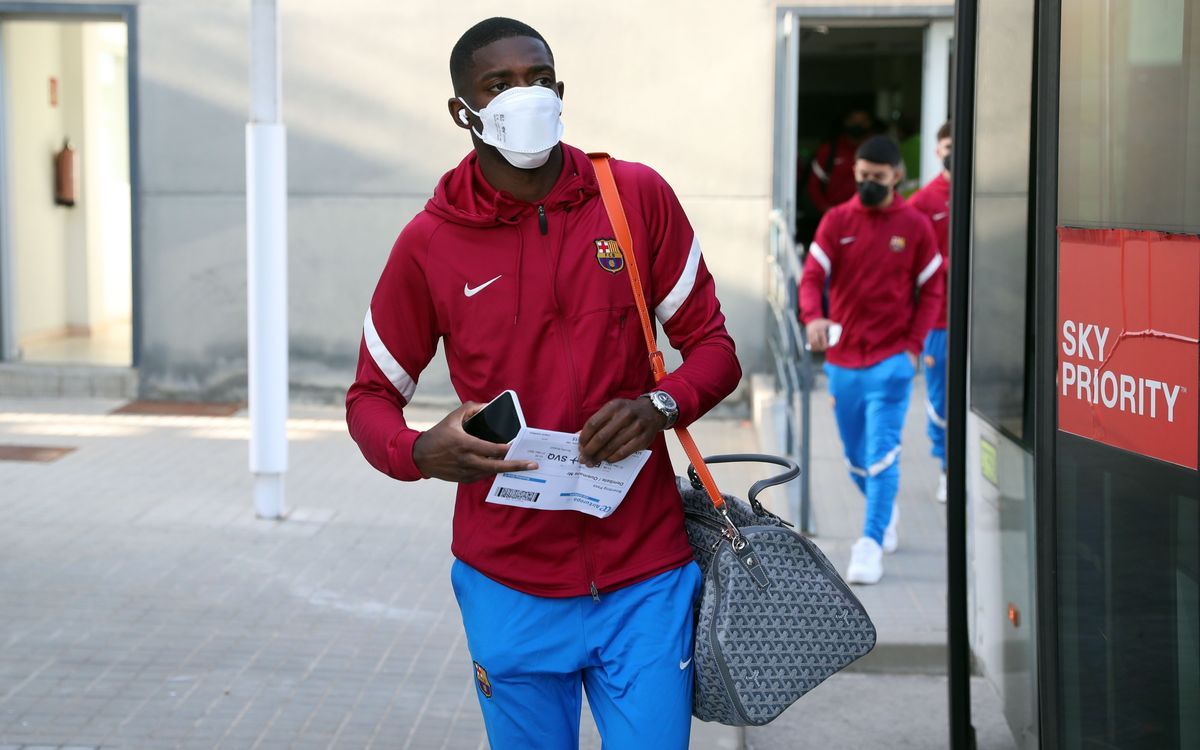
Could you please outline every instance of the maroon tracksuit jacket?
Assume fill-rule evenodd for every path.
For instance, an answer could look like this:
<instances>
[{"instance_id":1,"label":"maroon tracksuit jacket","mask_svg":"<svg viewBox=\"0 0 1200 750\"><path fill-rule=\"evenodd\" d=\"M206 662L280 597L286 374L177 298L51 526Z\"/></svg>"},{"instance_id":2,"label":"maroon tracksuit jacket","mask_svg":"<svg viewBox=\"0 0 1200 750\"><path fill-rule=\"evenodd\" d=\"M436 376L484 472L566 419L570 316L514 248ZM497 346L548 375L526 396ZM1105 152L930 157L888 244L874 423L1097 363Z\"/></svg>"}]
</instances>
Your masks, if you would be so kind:
<instances>
[{"instance_id":1,"label":"maroon tracksuit jacket","mask_svg":"<svg viewBox=\"0 0 1200 750\"><path fill-rule=\"evenodd\" d=\"M351 434L372 466L400 480L421 479L411 452L419 433L407 426L402 412L441 340L455 391L462 401L486 402L505 389L516 390L529 426L576 433L608 400L637 397L655 388L625 263L601 200L593 169L584 152L563 144L564 168L551 193L536 206L495 190L484 179L474 151L442 178L430 202L401 232L384 269L366 315L356 380L347 394L347 417ZM652 445L652 455L620 507L605 520L573 511L543 511L484 503L492 480L459 485L453 524L452 554L496 581L533 595L565 597L619 588L688 563L692 556L663 436ZM678 401L681 426L694 421L731 392L742 375L710 275L691 227L674 193L659 175L644 165L613 160L612 166L633 235L646 298L661 328L686 361L658 386Z\"/></svg>"}]
</instances>

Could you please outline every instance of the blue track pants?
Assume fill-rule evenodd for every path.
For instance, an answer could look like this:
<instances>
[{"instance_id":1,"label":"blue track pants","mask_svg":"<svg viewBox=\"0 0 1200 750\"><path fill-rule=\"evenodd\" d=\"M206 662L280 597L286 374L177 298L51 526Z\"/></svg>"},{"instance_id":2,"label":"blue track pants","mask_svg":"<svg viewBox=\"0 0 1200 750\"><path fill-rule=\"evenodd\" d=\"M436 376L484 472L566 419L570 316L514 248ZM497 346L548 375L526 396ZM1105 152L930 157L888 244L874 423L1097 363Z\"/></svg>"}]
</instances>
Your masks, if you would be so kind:
<instances>
[{"instance_id":1,"label":"blue track pants","mask_svg":"<svg viewBox=\"0 0 1200 750\"><path fill-rule=\"evenodd\" d=\"M931 329L926 339L923 355L927 392L927 433L931 441L931 454L941 462L942 472L946 469L945 449L946 431L946 390L947 368L947 328Z\"/></svg>"},{"instance_id":2,"label":"blue track pants","mask_svg":"<svg viewBox=\"0 0 1200 750\"><path fill-rule=\"evenodd\" d=\"M882 544L884 532L890 521L899 483L899 459L901 448L901 435L915 371L908 354L902 352L872 366L864 368L844 368L826 363L825 367L834 404L835 415L851 477L867 498L863 534Z\"/></svg>"},{"instance_id":3,"label":"blue track pants","mask_svg":"<svg viewBox=\"0 0 1200 750\"><path fill-rule=\"evenodd\" d=\"M462 615L473 664L471 670L491 747L495 750L544 748L550 750L578 748L582 687L585 691L606 750L649 748L669 750L688 748L693 690L693 605L700 591L700 568L694 563L600 596L598 603L592 597L546 598L522 593L497 583L459 560L452 567L452 582Z\"/></svg>"}]
</instances>

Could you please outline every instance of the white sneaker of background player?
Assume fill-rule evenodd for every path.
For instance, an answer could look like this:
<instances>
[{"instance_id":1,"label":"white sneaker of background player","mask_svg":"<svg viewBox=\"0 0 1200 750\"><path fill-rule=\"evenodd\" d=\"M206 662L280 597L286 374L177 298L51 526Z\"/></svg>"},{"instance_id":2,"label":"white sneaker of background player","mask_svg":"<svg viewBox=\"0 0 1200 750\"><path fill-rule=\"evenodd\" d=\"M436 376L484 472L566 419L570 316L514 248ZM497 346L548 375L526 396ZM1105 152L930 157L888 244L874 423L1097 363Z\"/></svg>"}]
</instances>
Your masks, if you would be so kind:
<instances>
[{"instance_id":1,"label":"white sneaker of background player","mask_svg":"<svg viewBox=\"0 0 1200 750\"><path fill-rule=\"evenodd\" d=\"M936 494L936 500L941 503L947 503L947 476L943 471L940 475L939 482Z\"/></svg>"},{"instance_id":2,"label":"white sneaker of background player","mask_svg":"<svg viewBox=\"0 0 1200 750\"><path fill-rule=\"evenodd\" d=\"M898 539L897 524L900 513L898 504L894 504L891 519L884 533L882 548L884 553L889 554L896 552L898 545Z\"/></svg>"},{"instance_id":3,"label":"white sneaker of background player","mask_svg":"<svg viewBox=\"0 0 1200 750\"><path fill-rule=\"evenodd\" d=\"M882 547L870 537L861 537L852 548L851 559L847 571L845 582L855 584L875 584L881 579L883 572L882 560L883 554Z\"/></svg>"}]
</instances>

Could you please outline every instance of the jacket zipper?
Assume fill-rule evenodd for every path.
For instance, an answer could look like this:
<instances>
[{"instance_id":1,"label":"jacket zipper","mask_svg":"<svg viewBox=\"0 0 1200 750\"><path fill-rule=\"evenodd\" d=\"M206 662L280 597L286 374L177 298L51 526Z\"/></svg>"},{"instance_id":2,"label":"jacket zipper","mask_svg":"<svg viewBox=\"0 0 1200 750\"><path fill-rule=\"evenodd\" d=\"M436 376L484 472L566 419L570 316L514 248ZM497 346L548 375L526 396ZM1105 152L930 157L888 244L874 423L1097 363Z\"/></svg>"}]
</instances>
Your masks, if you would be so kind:
<instances>
[{"instance_id":1,"label":"jacket zipper","mask_svg":"<svg viewBox=\"0 0 1200 750\"><path fill-rule=\"evenodd\" d=\"M562 309L558 302L556 273L558 264L548 258L552 274L551 281L556 314L554 322L563 351L563 357L566 367L572 407L577 423L580 418L575 368L569 341L562 323ZM594 570L588 542L588 516L581 514L581 552L584 559L585 575L589 583L589 590L594 602L599 603L600 599L598 588L595 581ZM537 211L539 233L544 237L548 237L549 231L548 220L544 204L538 204ZM547 252L553 252L554 248L550 247Z\"/></svg>"}]
</instances>

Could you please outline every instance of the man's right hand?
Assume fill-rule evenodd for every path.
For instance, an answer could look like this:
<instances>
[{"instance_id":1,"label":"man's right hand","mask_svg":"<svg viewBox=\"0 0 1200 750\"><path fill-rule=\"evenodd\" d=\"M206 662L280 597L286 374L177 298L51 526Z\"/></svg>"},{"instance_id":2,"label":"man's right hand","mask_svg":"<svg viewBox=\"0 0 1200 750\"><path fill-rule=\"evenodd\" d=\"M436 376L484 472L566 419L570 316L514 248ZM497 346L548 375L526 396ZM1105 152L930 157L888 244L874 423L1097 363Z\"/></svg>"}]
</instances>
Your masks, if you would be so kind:
<instances>
[{"instance_id":1,"label":"man's right hand","mask_svg":"<svg viewBox=\"0 0 1200 750\"><path fill-rule=\"evenodd\" d=\"M821 318L810 321L806 326L806 334L809 346L812 351L819 352L825 351L828 347L828 332L832 322L830 319Z\"/></svg>"},{"instance_id":2,"label":"man's right hand","mask_svg":"<svg viewBox=\"0 0 1200 750\"><path fill-rule=\"evenodd\" d=\"M468 402L449 414L439 423L419 436L413 446L413 461L424 476L452 482L467 483L478 481L505 472L517 472L537 469L537 463L528 461L507 461L503 460L510 446L481 440L466 433L463 427L465 421L483 408L483 404Z\"/></svg>"}]
</instances>

